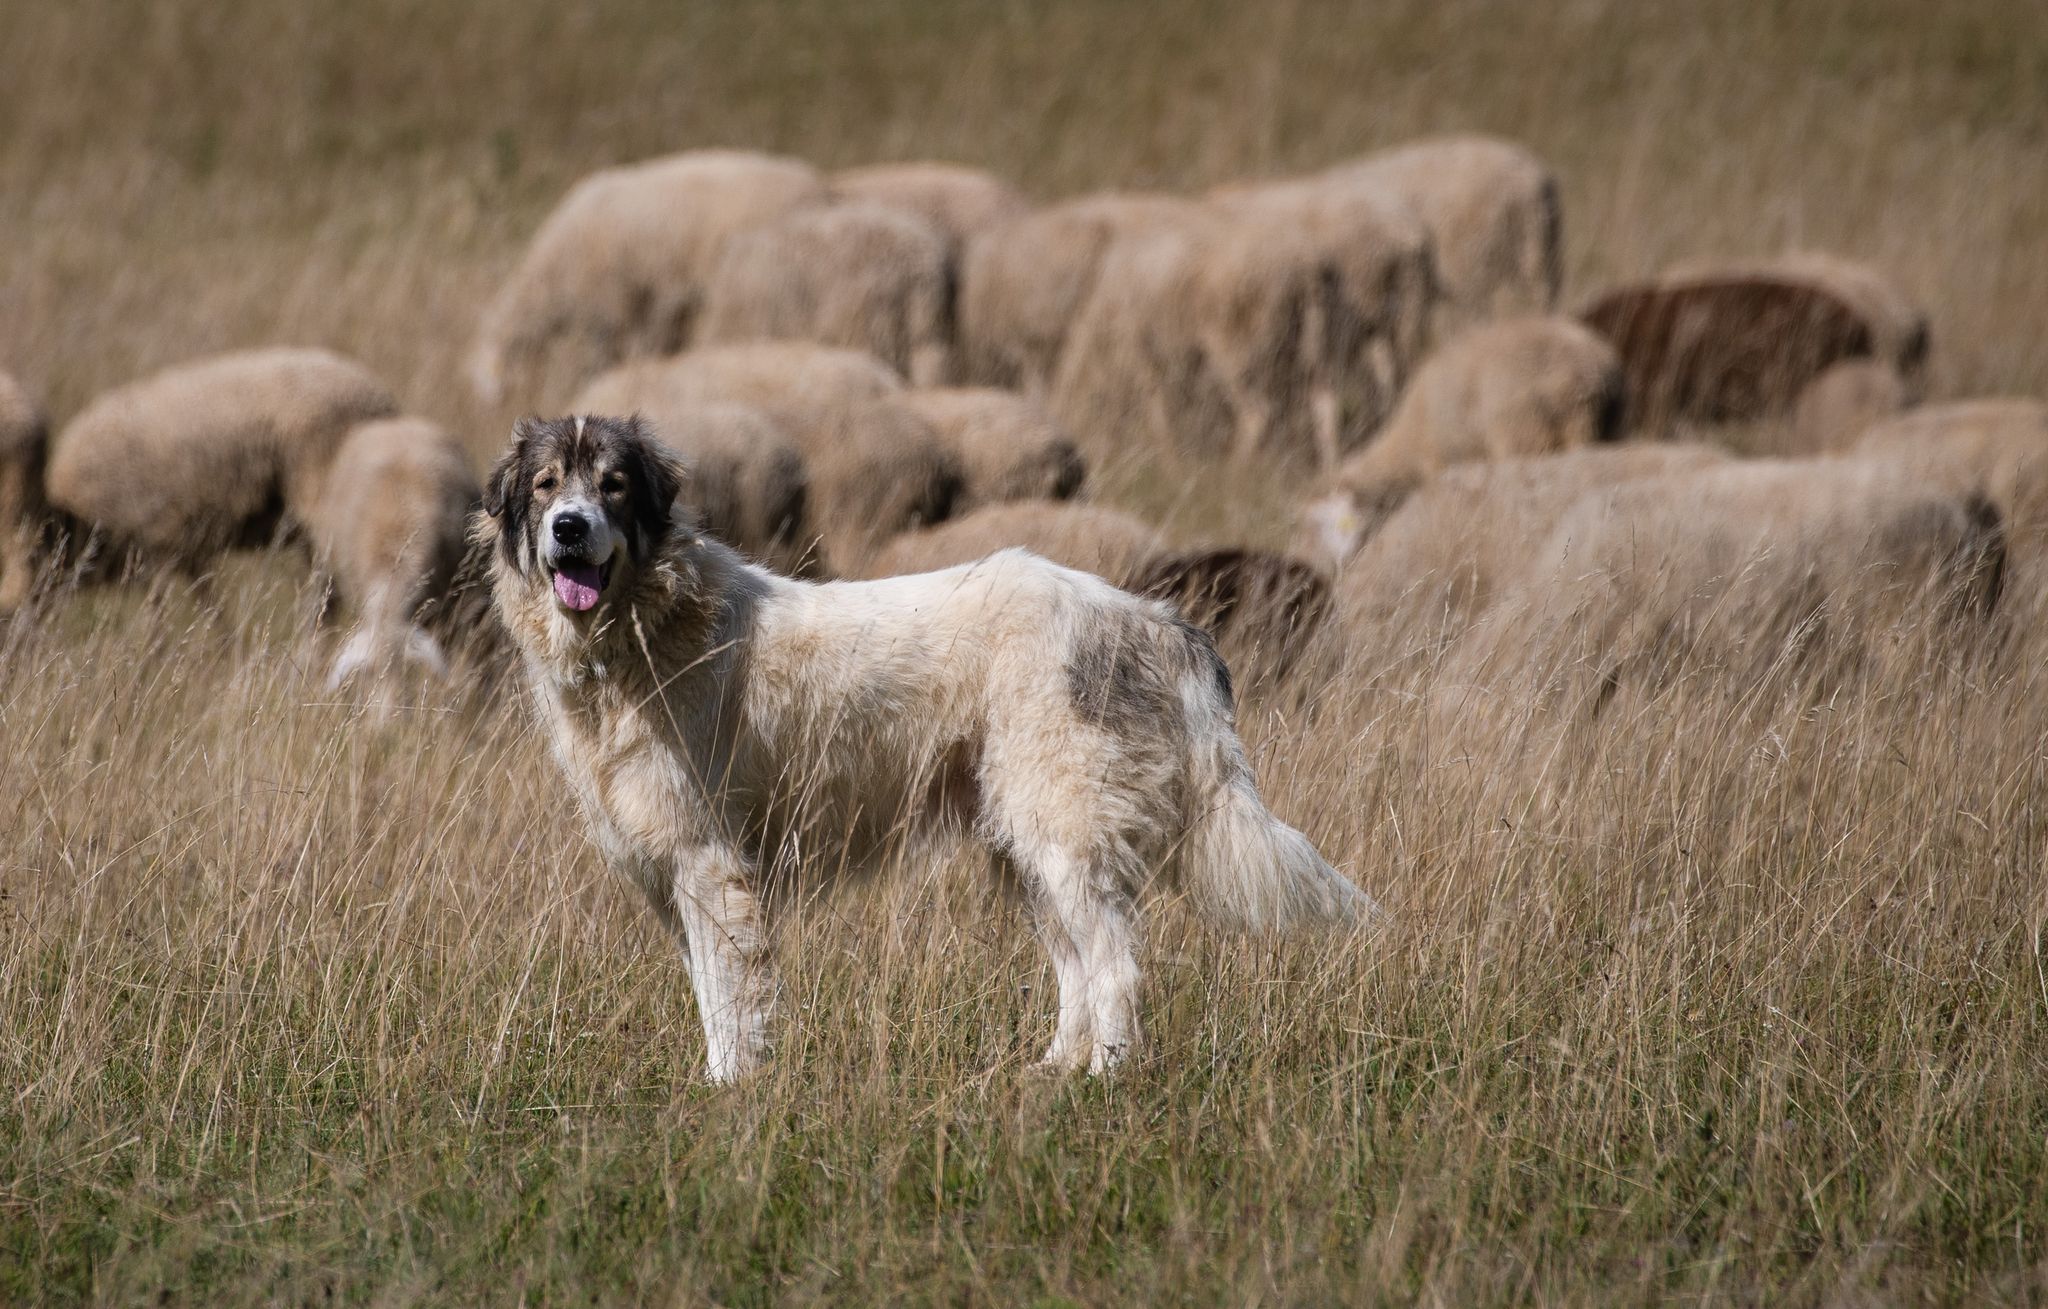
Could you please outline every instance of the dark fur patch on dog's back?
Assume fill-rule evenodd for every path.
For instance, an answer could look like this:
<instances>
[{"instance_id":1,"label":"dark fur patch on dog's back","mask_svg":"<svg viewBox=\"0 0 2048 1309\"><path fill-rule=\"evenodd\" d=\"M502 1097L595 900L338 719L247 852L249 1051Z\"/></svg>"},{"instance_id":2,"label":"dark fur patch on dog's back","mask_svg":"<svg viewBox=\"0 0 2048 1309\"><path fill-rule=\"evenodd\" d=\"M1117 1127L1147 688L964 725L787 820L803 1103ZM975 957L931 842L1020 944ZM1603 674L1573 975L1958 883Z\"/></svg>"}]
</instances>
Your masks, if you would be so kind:
<instances>
[{"instance_id":1,"label":"dark fur patch on dog's back","mask_svg":"<svg viewBox=\"0 0 2048 1309\"><path fill-rule=\"evenodd\" d=\"M1156 659L1147 659L1151 643L1143 620L1134 615L1119 615L1117 619L1085 634L1072 651L1065 667L1070 698L1083 720L1117 734L1126 734L1162 719L1173 707L1174 690Z\"/></svg>"}]
</instances>

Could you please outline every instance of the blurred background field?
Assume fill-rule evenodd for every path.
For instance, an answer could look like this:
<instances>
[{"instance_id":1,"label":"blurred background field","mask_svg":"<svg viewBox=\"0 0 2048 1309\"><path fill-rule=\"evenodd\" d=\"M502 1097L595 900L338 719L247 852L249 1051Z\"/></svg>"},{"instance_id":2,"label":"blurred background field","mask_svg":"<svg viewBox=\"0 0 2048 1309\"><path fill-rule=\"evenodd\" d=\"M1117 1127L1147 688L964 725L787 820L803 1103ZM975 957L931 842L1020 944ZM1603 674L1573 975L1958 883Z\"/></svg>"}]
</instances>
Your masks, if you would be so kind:
<instances>
[{"instance_id":1,"label":"blurred background field","mask_svg":"<svg viewBox=\"0 0 2048 1309\"><path fill-rule=\"evenodd\" d=\"M2048 967L2043 961L2047 701L2037 632L1982 658L1911 640L1844 697L1739 707L1686 688L1566 746L1504 714L1498 767L1444 752L1409 683L1357 676L1317 705L1251 704L1244 719L1270 799L1401 916L1371 950L1219 941L1169 921L1149 955L1155 1055L1111 1084L1048 1083L1022 1071L1049 1028L1048 976L1021 921L974 894L905 886L883 905L833 904L787 929L784 1059L753 1088L707 1089L681 962L593 857L509 690L377 718L324 692L297 565L255 559L228 569L217 616L177 592L92 596L0 633L0 1301L131 1303L1143 1302L2036 1301L2048 1294ZM2048 394L2048 11L2034 0L1312 4L528 3L17 0L0 12L0 364L37 389L60 424L97 391L191 355L276 342L328 345L359 358L487 459L513 414L477 405L458 379L477 313L551 204L594 167L718 144L793 153L824 167L936 156L994 169L1042 200L1103 186L1182 188L1318 166L1438 130L1483 129L1531 146L1563 179L1567 305L1682 258L1829 247L1884 267L1932 317L1931 395ZM1277 543L1291 485L1161 486L1136 468L1103 489L1205 536Z\"/></svg>"}]
</instances>

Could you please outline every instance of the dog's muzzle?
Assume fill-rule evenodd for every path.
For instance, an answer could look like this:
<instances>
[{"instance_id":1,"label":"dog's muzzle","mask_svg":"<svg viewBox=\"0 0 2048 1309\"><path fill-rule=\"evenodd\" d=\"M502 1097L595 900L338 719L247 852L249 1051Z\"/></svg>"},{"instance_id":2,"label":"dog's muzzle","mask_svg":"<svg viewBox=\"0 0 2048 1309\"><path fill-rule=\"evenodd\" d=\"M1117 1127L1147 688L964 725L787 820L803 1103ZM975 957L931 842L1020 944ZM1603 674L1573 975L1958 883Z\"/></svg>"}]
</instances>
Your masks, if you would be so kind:
<instances>
[{"instance_id":1,"label":"dog's muzzle","mask_svg":"<svg viewBox=\"0 0 2048 1309\"><path fill-rule=\"evenodd\" d=\"M561 606L572 611L585 612L596 606L609 580L614 544L607 524L588 507L578 504L567 504L550 511L545 526L544 559L551 572L554 593Z\"/></svg>"}]
</instances>

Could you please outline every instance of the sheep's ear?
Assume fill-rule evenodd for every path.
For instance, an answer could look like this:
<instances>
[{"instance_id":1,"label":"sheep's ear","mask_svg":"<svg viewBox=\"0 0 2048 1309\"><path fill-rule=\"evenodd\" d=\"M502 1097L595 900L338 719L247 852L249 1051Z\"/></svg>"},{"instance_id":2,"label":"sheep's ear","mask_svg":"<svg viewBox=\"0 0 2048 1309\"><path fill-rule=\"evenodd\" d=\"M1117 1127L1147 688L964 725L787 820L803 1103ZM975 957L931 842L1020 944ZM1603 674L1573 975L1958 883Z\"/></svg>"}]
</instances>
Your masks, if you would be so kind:
<instances>
[{"instance_id":1,"label":"sheep's ear","mask_svg":"<svg viewBox=\"0 0 2048 1309\"><path fill-rule=\"evenodd\" d=\"M509 446L488 477L483 494L483 509L492 519L502 519L519 485L523 482L526 457L532 441L539 429L539 420L529 416L515 421Z\"/></svg>"}]
</instances>

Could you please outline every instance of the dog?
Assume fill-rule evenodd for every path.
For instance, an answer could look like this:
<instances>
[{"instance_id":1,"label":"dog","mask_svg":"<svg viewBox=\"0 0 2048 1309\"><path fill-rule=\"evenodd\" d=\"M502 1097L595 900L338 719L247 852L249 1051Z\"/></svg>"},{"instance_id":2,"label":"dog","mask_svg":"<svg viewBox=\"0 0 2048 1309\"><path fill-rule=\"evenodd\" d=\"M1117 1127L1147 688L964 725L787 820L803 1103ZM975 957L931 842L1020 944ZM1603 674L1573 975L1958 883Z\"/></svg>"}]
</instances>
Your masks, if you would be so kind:
<instances>
[{"instance_id":1,"label":"dog","mask_svg":"<svg viewBox=\"0 0 2048 1309\"><path fill-rule=\"evenodd\" d=\"M727 1083L764 1062L776 992L766 917L788 889L870 866L909 839L974 839L1023 892L1058 979L1058 1017L1045 1065L1104 1072L1138 1045L1137 908L1149 891L1171 885L1217 916L1256 930L1307 920L1360 921L1377 907L1264 806L1235 728L1230 674L1211 640L1168 607L1017 549L937 572L860 582L796 580L769 572L699 531L686 503L687 474L638 417L522 418L486 485L475 541L490 551L495 608L522 656L539 720L606 860L640 888L683 946L706 1038L710 1078Z\"/></svg>"}]
</instances>

